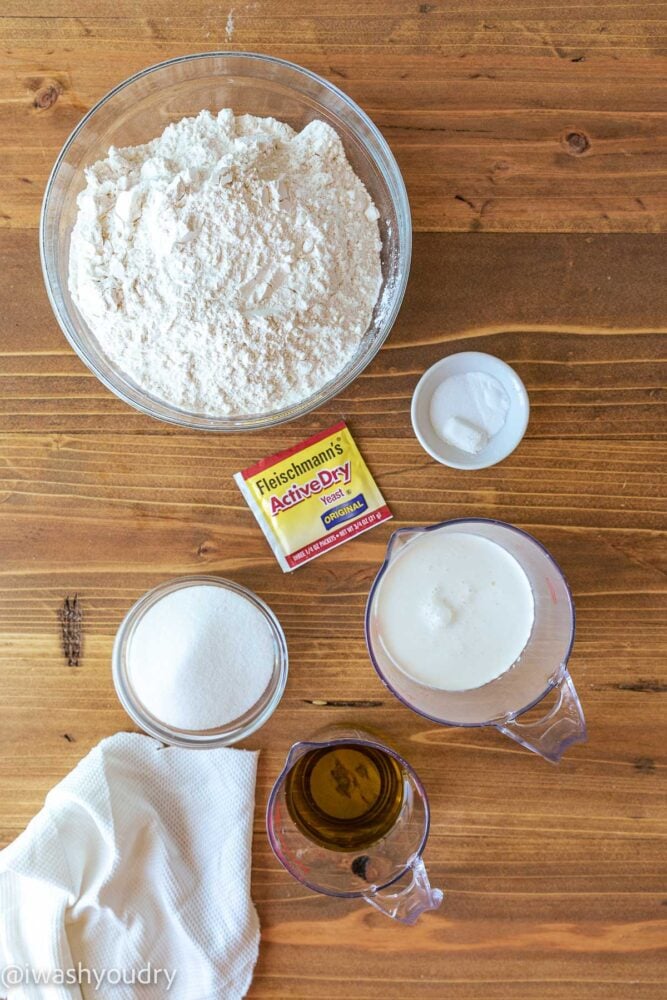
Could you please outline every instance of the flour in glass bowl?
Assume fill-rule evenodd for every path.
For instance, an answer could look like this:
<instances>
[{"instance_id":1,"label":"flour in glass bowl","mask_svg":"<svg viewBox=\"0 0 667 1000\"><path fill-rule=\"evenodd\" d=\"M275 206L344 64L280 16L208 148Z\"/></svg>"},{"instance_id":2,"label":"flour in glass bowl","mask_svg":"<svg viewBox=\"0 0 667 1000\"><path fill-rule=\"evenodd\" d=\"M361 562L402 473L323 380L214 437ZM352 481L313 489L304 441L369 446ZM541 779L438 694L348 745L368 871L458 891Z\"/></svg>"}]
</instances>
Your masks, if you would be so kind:
<instances>
[{"instance_id":1,"label":"flour in glass bowl","mask_svg":"<svg viewBox=\"0 0 667 1000\"><path fill-rule=\"evenodd\" d=\"M192 412L218 417L269 413L301 401L323 387L353 359L369 326L382 283L378 212L363 184L351 168L337 133L321 120L312 121L299 133L275 119L235 114L227 108L214 115L207 111L169 125L161 136L142 146L109 149L109 155L86 170L86 186L78 198L78 214L71 238L69 286L74 301L108 358L140 387L161 400Z\"/></svg>"}]
</instances>

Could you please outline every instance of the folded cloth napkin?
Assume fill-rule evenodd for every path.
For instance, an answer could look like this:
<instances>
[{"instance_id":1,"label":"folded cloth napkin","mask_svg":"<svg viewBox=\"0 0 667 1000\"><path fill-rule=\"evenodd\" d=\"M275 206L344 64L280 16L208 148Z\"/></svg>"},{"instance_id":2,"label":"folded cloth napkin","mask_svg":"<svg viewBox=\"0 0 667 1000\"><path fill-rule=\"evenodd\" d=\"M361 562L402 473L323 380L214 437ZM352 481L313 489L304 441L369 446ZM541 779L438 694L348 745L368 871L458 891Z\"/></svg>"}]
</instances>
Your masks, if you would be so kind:
<instances>
[{"instance_id":1,"label":"folded cloth napkin","mask_svg":"<svg viewBox=\"0 0 667 1000\"><path fill-rule=\"evenodd\" d=\"M244 996L250 984L259 944L259 922L250 897L251 842L257 753L232 749L194 750L166 747L145 735L121 733L102 741L47 795L43 809L0 857L0 996L20 1000L136 1000L235 1000Z\"/></svg>"}]
</instances>

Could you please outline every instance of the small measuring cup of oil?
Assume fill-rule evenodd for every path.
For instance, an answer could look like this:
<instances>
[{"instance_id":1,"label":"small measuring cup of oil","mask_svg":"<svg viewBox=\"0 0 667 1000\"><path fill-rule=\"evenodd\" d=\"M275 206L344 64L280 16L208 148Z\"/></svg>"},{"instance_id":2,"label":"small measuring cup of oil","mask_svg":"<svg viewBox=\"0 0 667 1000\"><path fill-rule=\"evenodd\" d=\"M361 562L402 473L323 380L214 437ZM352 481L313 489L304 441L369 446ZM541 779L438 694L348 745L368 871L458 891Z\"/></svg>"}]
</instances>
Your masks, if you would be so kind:
<instances>
[{"instance_id":1,"label":"small measuring cup of oil","mask_svg":"<svg viewBox=\"0 0 667 1000\"><path fill-rule=\"evenodd\" d=\"M267 828L270 844L279 861L293 876L313 891L333 896L362 899L390 917L406 924L414 924L423 911L439 907L443 899L442 890L431 888L422 857L429 830L429 805L423 786L411 766L393 750L362 730L334 728L324 731L315 739L294 744L270 795L267 810Z\"/></svg>"}]
</instances>

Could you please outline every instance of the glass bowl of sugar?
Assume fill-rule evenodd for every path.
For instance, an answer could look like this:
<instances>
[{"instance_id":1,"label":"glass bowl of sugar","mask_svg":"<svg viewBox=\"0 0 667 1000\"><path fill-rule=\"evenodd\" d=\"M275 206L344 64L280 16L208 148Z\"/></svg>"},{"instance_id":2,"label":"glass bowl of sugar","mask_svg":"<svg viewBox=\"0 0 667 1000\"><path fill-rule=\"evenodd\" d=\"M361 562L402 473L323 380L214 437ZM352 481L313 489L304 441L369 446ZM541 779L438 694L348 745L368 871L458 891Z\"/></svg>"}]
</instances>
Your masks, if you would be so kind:
<instances>
[{"instance_id":1,"label":"glass bowl of sugar","mask_svg":"<svg viewBox=\"0 0 667 1000\"><path fill-rule=\"evenodd\" d=\"M257 430L293 420L330 401L360 375L382 346L398 314L410 269L412 235L410 209L401 172L381 132L355 102L331 83L292 63L253 53L211 52L176 58L136 73L100 100L71 133L56 162L45 191L40 224L40 248L45 285L56 317L68 341L97 379L128 404L155 418L189 428L216 431ZM237 230L202 200L202 191L214 188L216 199L236 185L247 192L247 175L240 174L248 146L259 165L252 178L266 181ZM357 224L374 230L375 273L363 276L363 289L348 295L348 282L362 282L365 258L358 253ZM213 124L222 126L229 155L213 155L212 165L185 167L211 148ZM300 148L296 172L290 173L289 155L285 183L275 174L292 137ZM319 219L319 181L329 192L327 215ZM193 267L204 276L197 286L187 284ZM305 170L305 201L294 194ZM295 224L282 229L287 203ZM239 261L248 263L247 282L238 275ZM85 230L87 250L81 250L81 231ZM336 206L349 214L335 220ZM172 130L183 127L179 145ZM199 133L188 121L203 124Z\"/></svg>"},{"instance_id":2,"label":"glass bowl of sugar","mask_svg":"<svg viewBox=\"0 0 667 1000\"><path fill-rule=\"evenodd\" d=\"M147 592L131 608L117 632L112 655L113 680L118 697L128 714L140 728L164 743L187 748L212 748L240 742L260 727L271 717L284 692L288 670L288 655L284 633L274 613L256 594L231 580L199 574L166 581Z\"/></svg>"}]
</instances>

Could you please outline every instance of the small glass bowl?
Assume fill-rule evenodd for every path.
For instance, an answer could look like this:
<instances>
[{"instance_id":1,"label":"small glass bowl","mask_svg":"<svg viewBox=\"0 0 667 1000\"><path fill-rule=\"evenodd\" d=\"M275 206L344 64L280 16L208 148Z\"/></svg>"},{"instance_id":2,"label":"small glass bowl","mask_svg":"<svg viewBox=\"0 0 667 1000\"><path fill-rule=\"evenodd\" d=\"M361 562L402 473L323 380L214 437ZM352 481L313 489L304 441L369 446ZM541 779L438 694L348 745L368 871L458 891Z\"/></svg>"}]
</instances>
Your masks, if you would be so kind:
<instances>
[{"instance_id":1,"label":"small glass bowl","mask_svg":"<svg viewBox=\"0 0 667 1000\"><path fill-rule=\"evenodd\" d=\"M280 623L269 607L250 590L230 580L208 575L193 575L170 580L149 590L131 607L116 633L112 656L113 679L118 697L128 714L140 728L162 742L180 747L205 749L224 746L241 741L261 727L272 715L284 692L288 671L288 655L285 637ZM168 594L180 589L198 585L213 585L232 591L248 600L263 615L273 634L275 655L272 677L260 700L242 716L218 728L206 730L187 730L174 728L152 715L139 700L132 686L128 667L129 651L135 629L148 609Z\"/></svg>"},{"instance_id":2,"label":"small glass bowl","mask_svg":"<svg viewBox=\"0 0 667 1000\"><path fill-rule=\"evenodd\" d=\"M388 144L368 116L338 88L303 67L273 57L243 52L210 52L176 58L145 69L118 85L92 108L70 135L57 159L45 191L40 222L40 249L45 285L55 316L70 344L97 378L120 398L145 414L183 427L219 431L263 429L293 420L328 402L360 375L382 346L399 312L410 269L412 237L410 209L402 176ZM299 131L313 119L323 119L338 132L353 169L365 185L380 213L382 287L371 321L356 356L326 386L297 403L271 413L216 416L187 411L146 392L108 358L72 300L68 286L70 238L77 215L77 196L85 185L84 169L107 155L110 146L122 147L141 144L159 136L168 124L207 109L215 112L229 106L237 113L276 117Z\"/></svg>"}]
</instances>

